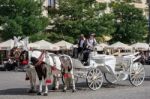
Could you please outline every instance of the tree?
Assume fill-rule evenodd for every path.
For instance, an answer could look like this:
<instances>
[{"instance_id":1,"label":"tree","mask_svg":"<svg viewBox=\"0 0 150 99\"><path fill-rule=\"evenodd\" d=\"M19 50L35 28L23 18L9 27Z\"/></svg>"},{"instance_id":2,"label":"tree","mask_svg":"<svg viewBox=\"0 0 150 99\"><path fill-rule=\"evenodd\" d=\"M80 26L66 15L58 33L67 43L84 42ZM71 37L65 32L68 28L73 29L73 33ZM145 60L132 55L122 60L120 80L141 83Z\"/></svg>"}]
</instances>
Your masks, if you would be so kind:
<instances>
[{"instance_id":1,"label":"tree","mask_svg":"<svg viewBox=\"0 0 150 99\"><path fill-rule=\"evenodd\" d=\"M104 35L102 34L108 35L114 32L113 21L113 15L111 14L106 14L105 11L106 7L106 3L99 3L95 1L97 0L60 0L58 9L56 9L56 11L49 10L50 12L49 14L51 18L55 22L51 23L54 25L54 28L52 28L51 32L55 33L60 36L61 34L62 36L62 38L67 36L67 38L71 41L76 38L82 33L86 35L87 35L92 32L96 33L98 37L99 36Z\"/></svg>"},{"instance_id":2,"label":"tree","mask_svg":"<svg viewBox=\"0 0 150 99\"><path fill-rule=\"evenodd\" d=\"M119 41L126 43L134 43L139 41L143 41L145 38L147 34L147 24L145 16L143 16L143 14L142 10L134 7L135 6L125 2L112 2L111 5L115 18L114 20L116 24L115 25L116 29L114 33L112 35L113 39L110 41L114 42Z\"/></svg>"},{"instance_id":3,"label":"tree","mask_svg":"<svg viewBox=\"0 0 150 99\"><path fill-rule=\"evenodd\" d=\"M38 2L41 0L0 0L0 27L1 25L3 29L2 31L2 35L1 35L4 40L7 39L12 38L14 36L30 36L35 34L41 31L43 31L48 24L48 18L42 16L43 7L42 6L42 2Z\"/></svg>"}]
</instances>

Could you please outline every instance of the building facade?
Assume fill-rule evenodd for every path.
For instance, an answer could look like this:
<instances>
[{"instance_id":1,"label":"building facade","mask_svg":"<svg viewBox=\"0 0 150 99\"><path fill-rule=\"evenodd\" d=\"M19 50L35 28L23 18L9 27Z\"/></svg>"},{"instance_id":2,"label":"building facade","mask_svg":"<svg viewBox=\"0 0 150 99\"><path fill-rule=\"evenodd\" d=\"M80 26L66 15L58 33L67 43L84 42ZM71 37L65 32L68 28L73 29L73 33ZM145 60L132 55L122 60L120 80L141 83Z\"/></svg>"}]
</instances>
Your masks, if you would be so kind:
<instances>
[{"instance_id":1,"label":"building facade","mask_svg":"<svg viewBox=\"0 0 150 99\"><path fill-rule=\"evenodd\" d=\"M148 9L147 0L132 0L132 3L129 4L131 4L135 6L135 7L143 10L143 15L145 15L148 19ZM58 0L44 0L43 5L44 6L44 10L42 14L45 16L48 16L48 12L45 8L49 7L50 8L57 8L58 6ZM108 4L112 1L117 1L115 0L96 0L97 2L106 3L107 3L107 7L105 11L107 13L109 13L111 11L109 7L108 8Z\"/></svg>"},{"instance_id":2,"label":"building facade","mask_svg":"<svg viewBox=\"0 0 150 99\"><path fill-rule=\"evenodd\" d=\"M132 3L129 4L131 4L135 6L135 7L143 10L143 15L145 15L148 19L148 9L147 0L132 0ZM117 1L115 0L95 0L98 2L106 3L110 3L112 1ZM107 7L106 12L110 12L110 10L108 6ZM120 0L118 0L118 1L119 1Z\"/></svg>"},{"instance_id":3,"label":"building facade","mask_svg":"<svg viewBox=\"0 0 150 99\"><path fill-rule=\"evenodd\" d=\"M46 9L51 8L57 8L58 6L57 0L44 0L43 3L43 9L44 9L42 13L44 17L45 16L48 16L48 10Z\"/></svg>"}]
</instances>

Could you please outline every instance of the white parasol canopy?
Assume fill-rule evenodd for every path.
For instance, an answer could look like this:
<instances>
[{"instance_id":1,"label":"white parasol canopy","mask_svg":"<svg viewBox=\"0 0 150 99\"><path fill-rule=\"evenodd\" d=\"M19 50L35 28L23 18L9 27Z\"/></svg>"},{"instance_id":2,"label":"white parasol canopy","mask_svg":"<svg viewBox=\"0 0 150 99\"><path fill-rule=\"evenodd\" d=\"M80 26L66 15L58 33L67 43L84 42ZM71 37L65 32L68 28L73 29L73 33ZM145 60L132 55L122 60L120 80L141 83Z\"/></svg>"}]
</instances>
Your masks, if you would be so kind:
<instances>
[{"instance_id":1,"label":"white parasol canopy","mask_svg":"<svg viewBox=\"0 0 150 99\"><path fill-rule=\"evenodd\" d=\"M107 47L108 48L114 49L118 49L131 50L132 48L132 47L128 45L121 42L117 42Z\"/></svg>"},{"instance_id":2,"label":"white parasol canopy","mask_svg":"<svg viewBox=\"0 0 150 99\"><path fill-rule=\"evenodd\" d=\"M28 47L31 48L35 49L39 49L40 47L41 46L35 43L29 43Z\"/></svg>"},{"instance_id":3,"label":"white parasol canopy","mask_svg":"<svg viewBox=\"0 0 150 99\"><path fill-rule=\"evenodd\" d=\"M108 44L104 43L102 43L98 44L98 45L103 48L108 47Z\"/></svg>"},{"instance_id":4,"label":"white parasol canopy","mask_svg":"<svg viewBox=\"0 0 150 99\"><path fill-rule=\"evenodd\" d=\"M138 43L140 42L133 44L130 46L134 49L139 50L148 50L149 49L149 45L146 43Z\"/></svg>"},{"instance_id":5,"label":"white parasol canopy","mask_svg":"<svg viewBox=\"0 0 150 99\"><path fill-rule=\"evenodd\" d=\"M94 47L98 50L96 51L103 51L105 47L109 46L108 45L104 43L99 43L101 44L98 44Z\"/></svg>"},{"instance_id":6,"label":"white parasol canopy","mask_svg":"<svg viewBox=\"0 0 150 99\"><path fill-rule=\"evenodd\" d=\"M1 43L0 44L0 50L9 50L13 48L14 46L14 40L10 39ZM20 41L18 44L19 47L23 46L23 45Z\"/></svg>"},{"instance_id":7,"label":"white parasol canopy","mask_svg":"<svg viewBox=\"0 0 150 99\"><path fill-rule=\"evenodd\" d=\"M41 41L34 42L34 44L38 44L40 47L38 49L46 50L57 51L59 50L59 47L54 45L55 44L53 44L49 42L44 40L39 40Z\"/></svg>"},{"instance_id":8,"label":"white parasol canopy","mask_svg":"<svg viewBox=\"0 0 150 99\"><path fill-rule=\"evenodd\" d=\"M62 40L63 41L60 41L56 43L53 44L60 47L60 49L64 50L65 49L70 50L73 45L73 44L70 43L66 41Z\"/></svg>"}]
</instances>

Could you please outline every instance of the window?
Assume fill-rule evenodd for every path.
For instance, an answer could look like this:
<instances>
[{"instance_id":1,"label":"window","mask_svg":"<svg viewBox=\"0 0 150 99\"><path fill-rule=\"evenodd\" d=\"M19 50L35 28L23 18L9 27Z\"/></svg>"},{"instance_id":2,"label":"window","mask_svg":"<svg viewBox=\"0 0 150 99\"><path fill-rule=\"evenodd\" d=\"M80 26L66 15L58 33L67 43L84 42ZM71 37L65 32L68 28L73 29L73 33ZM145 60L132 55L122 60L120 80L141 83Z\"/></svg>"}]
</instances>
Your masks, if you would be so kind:
<instances>
[{"instance_id":1,"label":"window","mask_svg":"<svg viewBox=\"0 0 150 99\"><path fill-rule=\"evenodd\" d=\"M133 0L134 3L142 3L142 0Z\"/></svg>"},{"instance_id":2,"label":"window","mask_svg":"<svg viewBox=\"0 0 150 99\"><path fill-rule=\"evenodd\" d=\"M48 6L52 8L55 8L56 2L56 0L48 0Z\"/></svg>"}]
</instances>

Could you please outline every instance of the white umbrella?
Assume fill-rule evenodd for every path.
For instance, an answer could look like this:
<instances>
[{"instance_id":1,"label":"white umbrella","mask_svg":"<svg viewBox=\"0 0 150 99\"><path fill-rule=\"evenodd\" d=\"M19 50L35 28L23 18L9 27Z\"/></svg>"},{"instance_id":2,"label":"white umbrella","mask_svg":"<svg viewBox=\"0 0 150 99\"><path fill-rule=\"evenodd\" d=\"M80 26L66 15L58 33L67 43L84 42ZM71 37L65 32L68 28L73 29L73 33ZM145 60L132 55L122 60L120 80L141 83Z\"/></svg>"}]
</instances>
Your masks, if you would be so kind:
<instances>
[{"instance_id":1,"label":"white umbrella","mask_svg":"<svg viewBox=\"0 0 150 99\"><path fill-rule=\"evenodd\" d=\"M31 48L35 49L39 49L40 47L41 46L35 43L29 43L28 47Z\"/></svg>"},{"instance_id":2,"label":"white umbrella","mask_svg":"<svg viewBox=\"0 0 150 99\"><path fill-rule=\"evenodd\" d=\"M3 50L8 50L12 48L14 43L15 42L11 39L9 40L8 40L4 42L0 43L0 49Z\"/></svg>"},{"instance_id":3,"label":"white umbrella","mask_svg":"<svg viewBox=\"0 0 150 99\"><path fill-rule=\"evenodd\" d=\"M41 41L34 42L34 44L37 44L41 47L37 49L47 50L50 50L55 51L59 50L59 47L54 45L55 44L53 44L49 42L44 40L39 40Z\"/></svg>"},{"instance_id":4,"label":"white umbrella","mask_svg":"<svg viewBox=\"0 0 150 99\"><path fill-rule=\"evenodd\" d=\"M120 49L131 50L132 48L132 47L128 45L121 42L117 42L113 44L107 47L107 48L116 49Z\"/></svg>"},{"instance_id":5,"label":"white umbrella","mask_svg":"<svg viewBox=\"0 0 150 99\"><path fill-rule=\"evenodd\" d=\"M108 44L104 43L102 43L98 44L98 45L103 48L108 47Z\"/></svg>"},{"instance_id":6,"label":"white umbrella","mask_svg":"<svg viewBox=\"0 0 150 99\"><path fill-rule=\"evenodd\" d=\"M61 41L60 41L56 43L53 44L60 47L60 49L65 49L70 50L73 45L73 44L70 43L63 40Z\"/></svg>"},{"instance_id":7,"label":"white umbrella","mask_svg":"<svg viewBox=\"0 0 150 99\"><path fill-rule=\"evenodd\" d=\"M0 44L0 49L3 50L9 50L13 48L14 46L14 40L10 39L10 40L5 41L1 43ZM23 45L20 41L18 44L19 47L22 47Z\"/></svg>"},{"instance_id":8,"label":"white umbrella","mask_svg":"<svg viewBox=\"0 0 150 99\"><path fill-rule=\"evenodd\" d=\"M146 43L138 43L140 42L133 44L132 43L131 47L137 50L148 50L149 49L149 45Z\"/></svg>"}]
</instances>

